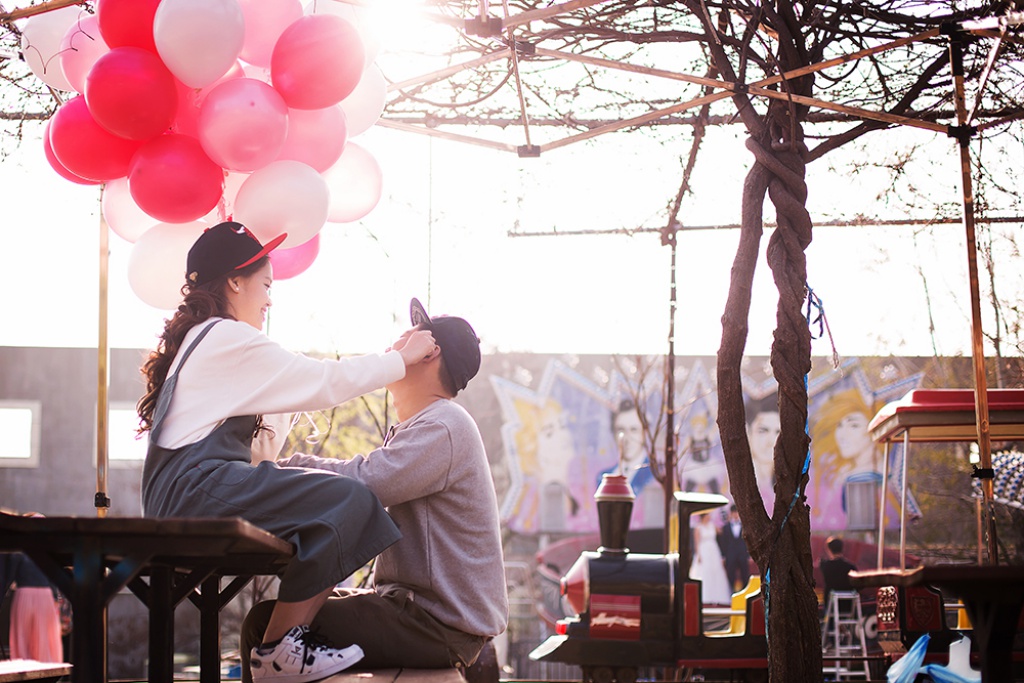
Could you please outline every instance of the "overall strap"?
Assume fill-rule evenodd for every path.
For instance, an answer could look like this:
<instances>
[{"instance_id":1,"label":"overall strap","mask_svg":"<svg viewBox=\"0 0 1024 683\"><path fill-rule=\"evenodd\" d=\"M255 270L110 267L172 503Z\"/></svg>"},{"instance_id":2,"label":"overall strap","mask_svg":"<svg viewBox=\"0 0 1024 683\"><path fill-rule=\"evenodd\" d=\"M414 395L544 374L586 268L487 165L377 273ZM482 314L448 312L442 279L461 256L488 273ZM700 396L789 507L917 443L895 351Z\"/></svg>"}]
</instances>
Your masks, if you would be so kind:
<instances>
[{"instance_id":1,"label":"overall strap","mask_svg":"<svg viewBox=\"0 0 1024 683\"><path fill-rule=\"evenodd\" d=\"M159 435L163 421L173 396L178 374L192 352L207 334L221 319L213 321L203 329L185 350L177 367L172 375L165 380L157 400L150 432L150 442L155 443Z\"/></svg>"}]
</instances>

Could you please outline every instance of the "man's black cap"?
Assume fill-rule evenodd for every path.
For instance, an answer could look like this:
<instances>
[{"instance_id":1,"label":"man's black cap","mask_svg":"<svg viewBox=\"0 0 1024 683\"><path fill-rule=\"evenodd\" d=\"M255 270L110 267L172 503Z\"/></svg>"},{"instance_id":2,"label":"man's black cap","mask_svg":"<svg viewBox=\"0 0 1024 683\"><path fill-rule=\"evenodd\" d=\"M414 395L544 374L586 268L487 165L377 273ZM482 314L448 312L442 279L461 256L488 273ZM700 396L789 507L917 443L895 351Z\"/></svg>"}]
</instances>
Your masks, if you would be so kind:
<instances>
[{"instance_id":1,"label":"man's black cap","mask_svg":"<svg viewBox=\"0 0 1024 683\"><path fill-rule=\"evenodd\" d=\"M186 277L189 285L194 286L202 285L230 272L240 269L255 262L280 245L287 238L287 233L279 235L265 245L261 244L257 237L241 224L236 222L223 222L204 231L188 251Z\"/></svg>"},{"instance_id":2,"label":"man's black cap","mask_svg":"<svg viewBox=\"0 0 1024 683\"><path fill-rule=\"evenodd\" d=\"M431 318L418 299L412 298L410 305L410 315L412 324L430 331L440 349L445 365L457 390L462 391L479 370L481 362L480 341L470 324L462 318L451 316L438 316Z\"/></svg>"}]
</instances>

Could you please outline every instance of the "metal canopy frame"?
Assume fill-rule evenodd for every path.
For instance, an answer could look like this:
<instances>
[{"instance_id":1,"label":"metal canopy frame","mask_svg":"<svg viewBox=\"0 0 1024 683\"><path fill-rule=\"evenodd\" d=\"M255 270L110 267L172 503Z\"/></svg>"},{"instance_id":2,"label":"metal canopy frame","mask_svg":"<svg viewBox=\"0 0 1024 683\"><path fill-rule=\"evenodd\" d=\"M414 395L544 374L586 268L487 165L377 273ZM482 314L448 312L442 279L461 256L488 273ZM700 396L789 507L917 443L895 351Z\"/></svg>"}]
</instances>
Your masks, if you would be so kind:
<instances>
[{"instance_id":1,"label":"metal canopy frame","mask_svg":"<svg viewBox=\"0 0 1024 683\"><path fill-rule=\"evenodd\" d=\"M987 539L988 561L998 565L998 548L992 503L994 494L992 473L990 413L981 321L976 226L971 171L970 140L980 131L1023 118L1022 113L974 125L984 90L1005 40L1019 41L1008 33L1024 23L1024 12L1012 11L997 17L954 23L746 84L737 83L559 51L516 42L512 30L521 24L596 4L603 0L573 0L509 17L506 3L504 19L488 16L488 0L480 0L478 16L464 22L468 34L497 37L506 30L508 45L513 47L512 60L527 143L519 146L451 134L444 131L381 119L378 125L464 142L470 142L517 153L521 157L529 157L610 132L641 125L743 92L762 97L778 99L891 125L907 126L942 133L957 140L960 152L963 220L966 236L971 312L972 355L974 374L974 426L981 456L981 483L984 505L984 535ZM542 145L532 145L529 138L527 113L517 61L520 53L537 55L700 85L715 92L635 117L604 125ZM956 118L956 126L831 102L771 89L766 86L858 60L864 57L940 36L947 36ZM968 110L963 63L963 39L968 35L994 38L993 44L972 105ZM437 78L438 71L404 83L425 83ZM884 496L880 512L884 517ZM904 543L901 538L901 564Z\"/></svg>"},{"instance_id":2,"label":"metal canopy frame","mask_svg":"<svg viewBox=\"0 0 1024 683\"><path fill-rule=\"evenodd\" d=\"M907 479L910 444L928 442L978 442L978 412L977 391L969 389L919 389L911 391L899 400L885 404L869 422L868 430L873 441L884 444L883 468L879 507L877 569L882 570L885 541L885 513L889 471L889 449L892 444L903 443L900 495L900 569L905 569ZM1024 440L1024 389L999 389L985 390L989 422L987 433L992 440L1001 441ZM981 456L982 466L973 476L980 476L983 486L986 481L991 485L991 452L987 461ZM979 524L978 543L978 557L982 557L984 531ZM984 504L991 505L990 498Z\"/></svg>"}]
</instances>

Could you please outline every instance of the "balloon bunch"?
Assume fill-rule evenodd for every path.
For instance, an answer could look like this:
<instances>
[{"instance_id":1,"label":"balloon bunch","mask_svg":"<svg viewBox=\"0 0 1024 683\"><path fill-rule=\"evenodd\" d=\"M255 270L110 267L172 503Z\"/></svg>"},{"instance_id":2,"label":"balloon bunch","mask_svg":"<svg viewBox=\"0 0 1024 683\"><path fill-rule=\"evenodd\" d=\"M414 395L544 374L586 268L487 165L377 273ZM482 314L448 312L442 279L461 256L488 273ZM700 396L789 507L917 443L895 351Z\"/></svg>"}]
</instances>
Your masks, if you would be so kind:
<instances>
[{"instance_id":1,"label":"balloon bunch","mask_svg":"<svg viewBox=\"0 0 1024 683\"><path fill-rule=\"evenodd\" d=\"M52 168L64 178L80 184L105 184L101 211L114 233L134 243L129 265L129 281L139 298L159 308L173 308L178 303L185 251L204 228L227 218L243 222L263 241L287 231L290 236L274 254L276 278L293 277L308 268L319 252L319 231L327 222L342 223L361 219L375 207L381 196L381 170L372 154L349 139L372 127L384 109L386 93L384 78L374 64L374 41L360 29L359 9L337 0L313 0L304 8L299 0L97 0L94 15L75 5L35 15L22 28L22 53L33 72L51 88L75 94L60 105L45 127L44 152Z\"/></svg>"}]
</instances>

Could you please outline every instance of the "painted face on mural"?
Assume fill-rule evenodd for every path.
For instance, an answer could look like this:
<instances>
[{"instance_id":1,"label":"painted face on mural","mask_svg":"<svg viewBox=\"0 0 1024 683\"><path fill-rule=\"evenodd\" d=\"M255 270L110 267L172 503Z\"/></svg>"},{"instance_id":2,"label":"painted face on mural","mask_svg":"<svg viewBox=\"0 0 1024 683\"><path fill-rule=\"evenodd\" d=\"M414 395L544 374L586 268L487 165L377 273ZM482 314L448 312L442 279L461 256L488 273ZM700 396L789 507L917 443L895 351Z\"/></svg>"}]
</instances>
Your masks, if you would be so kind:
<instances>
[{"instance_id":1,"label":"painted face on mural","mask_svg":"<svg viewBox=\"0 0 1024 683\"><path fill-rule=\"evenodd\" d=\"M540 471L540 477L543 482L556 482L567 485L568 480L569 466L574 453L574 446L572 436L567 424L563 413L559 410L549 410L544 410L537 438L537 454Z\"/></svg>"},{"instance_id":2,"label":"painted face on mural","mask_svg":"<svg viewBox=\"0 0 1024 683\"><path fill-rule=\"evenodd\" d=\"M643 430L640 417L634 408L617 413L614 419L613 428L617 444L621 450L620 456L626 475L630 474L630 470L642 464L645 458Z\"/></svg>"},{"instance_id":3,"label":"painted face on mural","mask_svg":"<svg viewBox=\"0 0 1024 683\"><path fill-rule=\"evenodd\" d=\"M780 417L778 412L760 412L754 418L749 427L749 443L754 461L772 462L774 447L781 430Z\"/></svg>"},{"instance_id":4,"label":"painted face on mural","mask_svg":"<svg viewBox=\"0 0 1024 683\"><path fill-rule=\"evenodd\" d=\"M836 426L835 433L836 446L841 456L859 461L868 460L859 464L869 465L874 450L873 445L867 430L868 424L868 417L860 412L853 412L842 417Z\"/></svg>"}]
</instances>

